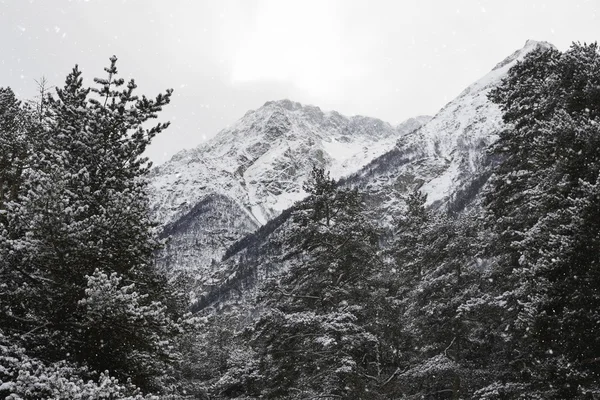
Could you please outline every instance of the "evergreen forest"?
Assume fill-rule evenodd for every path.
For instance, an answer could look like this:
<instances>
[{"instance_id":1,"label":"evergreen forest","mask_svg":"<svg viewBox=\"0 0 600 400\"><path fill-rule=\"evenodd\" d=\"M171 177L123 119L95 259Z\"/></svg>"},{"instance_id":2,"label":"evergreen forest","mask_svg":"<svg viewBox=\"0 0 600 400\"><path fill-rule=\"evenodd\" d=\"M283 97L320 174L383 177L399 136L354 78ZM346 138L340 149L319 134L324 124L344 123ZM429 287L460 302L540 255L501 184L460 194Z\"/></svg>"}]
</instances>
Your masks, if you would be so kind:
<instances>
[{"instance_id":1,"label":"evergreen forest","mask_svg":"<svg viewBox=\"0 0 600 400\"><path fill-rule=\"evenodd\" d=\"M417 189L402 198L404 206L391 225L379 224L364 189L332 179L327 170L316 165L304 185L307 197L227 250L226 258L248 248L237 266L240 276L253 285L252 301L231 302L216 295L190 303L195 280L185 274L170 275L156 265L156 254L169 240L151 214L148 186L151 164L143 153L156 135L168 135L168 123L160 121L160 111L171 102L172 89L151 97L139 94L135 81L120 79L116 57L111 57L104 75L87 88L77 65L55 91L42 86L36 101L21 101L9 87L0 87L0 398L13 399L453 399L579 399L600 399L600 51L597 44L574 43L568 50L537 49L515 65L488 97L503 113L504 126L493 145L485 150L490 170L466 197L445 208L428 207L426 195ZM255 264L269 265L268 276L252 275Z\"/></svg>"}]
</instances>

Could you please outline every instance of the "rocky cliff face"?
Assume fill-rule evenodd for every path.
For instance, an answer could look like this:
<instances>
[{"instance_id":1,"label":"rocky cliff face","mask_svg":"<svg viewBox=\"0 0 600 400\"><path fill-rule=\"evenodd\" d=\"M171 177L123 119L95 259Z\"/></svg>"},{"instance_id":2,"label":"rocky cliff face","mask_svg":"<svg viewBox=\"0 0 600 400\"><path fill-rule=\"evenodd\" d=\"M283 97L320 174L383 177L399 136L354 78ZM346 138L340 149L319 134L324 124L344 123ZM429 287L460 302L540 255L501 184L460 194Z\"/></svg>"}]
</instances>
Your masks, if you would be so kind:
<instances>
[{"instance_id":1,"label":"rocky cliff face","mask_svg":"<svg viewBox=\"0 0 600 400\"><path fill-rule=\"evenodd\" d=\"M302 186L313 165L328 169L334 177L339 178L353 173L394 146L398 139L420 127L429 117L413 118L395 127L378 119L359 116L347 117L335 112L323 112L318 107L306 106L286 100L267 103L257 110L248 112L244 117L206 143L194 149L182 151L151 173L152 210L170 238L170 244L160 257L160 264L167 269L202 271L219 260L229 245L279 214L305 195Z\"/></svg>"}]
</instances>

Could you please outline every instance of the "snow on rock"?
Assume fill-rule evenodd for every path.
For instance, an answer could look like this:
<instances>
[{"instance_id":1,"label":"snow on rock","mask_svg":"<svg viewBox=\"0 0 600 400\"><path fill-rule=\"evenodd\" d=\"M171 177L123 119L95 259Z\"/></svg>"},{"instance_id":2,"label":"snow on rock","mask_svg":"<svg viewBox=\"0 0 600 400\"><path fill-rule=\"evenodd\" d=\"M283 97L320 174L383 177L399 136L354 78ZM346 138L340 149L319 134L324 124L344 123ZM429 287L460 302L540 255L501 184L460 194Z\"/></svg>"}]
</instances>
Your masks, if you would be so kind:
<instances>
[{"instance_id":1,"label":"snow on rock","mask_svg":"<svg viewBox=\"0 0 600 400\"><path fill-rule=\"evenodd\" d=\"M306 106L287 100L268 102L257 110L249 112L232 126L223 130L211 140L194 149L181 151L165 164L152 171L152 208L156 217L163 225L171 223L188 212L203 198L209 194L223 195L235 200L258 224L263 224L304 196L302 185L313 165L325 167L331 172L332 177L339 178L354 172L391 148L399 137L418 127L427 117L412 119L396 127L377 119L358 116L346 117L336 112L323 112L318 107Z\"/></svg>"},{"instance_id":2,"label":"snow on rock","mask_svg":"<svg viewBox=\"0 0 600 400\"><path fill-rule=\"evenodd\" d=\"M316 106L306 106L287 100L268 102L259 109L247 112L245 116L207 142L194 149L180 151L168 162L154 169L151 174L151 208L156 219L161 223L170 239L169 244L159 257L159 265L170 271L180 270L202 272L213 267L230 244L268 221L305 196L302 186L313 165L328 168L333 178L341 178L354 172L393 147L398 139L421 126L430 117L416 117L395 127L378 119L359 116L347 117L334 111L324 112Z\"/></svg>"},{"instance_id":3,"label":"snow on rock","mask_svg":"<svg viewBox=\"0 0 600 400\"><path fill-rule=\"evenodd\" d=\"M500 63L486 75L468 87L455 99L449 103L425 125L420 130L421 137L427 144L427 151L428 155L448 162L443 173L425 184L421 190L428 195L429 204L442 200L467 179L475 174L482 164L486 148L498 139L498 133L503 128L502 114L498 106L489 101L487 97L490 91L499 85L503 77L507 75L509 69L524 58L528 53L538 48L550 48L554 46L546 42L539 42L528 40L523 48L515 52Z\"/></svg>"},{"instance_id":4,"label":"snow on rock","mask_svg":"<svg viewBox=\"0 0 600 400\"><path fill-rule=\"evenodd\" d=\"M398 140L396 147L372 162L348 180L348 184L357 185L366 190L383 209L382 215L391 223L391 215L394 208L403 208L401 198L406 196L410 191L418 189L427 195L428 204L438 206L446 202L459 189L482 171L486 156L486 149L497 140L499 131L503 128L502 114L499 107L488 100L487 96L491 89L497 87L510 68L536 48L552 48L552 44L528 40L523 48L513 53L486 75L468 87L457 97L451 101L417 130L403 136Z\"/></svg>"}]
</instances>

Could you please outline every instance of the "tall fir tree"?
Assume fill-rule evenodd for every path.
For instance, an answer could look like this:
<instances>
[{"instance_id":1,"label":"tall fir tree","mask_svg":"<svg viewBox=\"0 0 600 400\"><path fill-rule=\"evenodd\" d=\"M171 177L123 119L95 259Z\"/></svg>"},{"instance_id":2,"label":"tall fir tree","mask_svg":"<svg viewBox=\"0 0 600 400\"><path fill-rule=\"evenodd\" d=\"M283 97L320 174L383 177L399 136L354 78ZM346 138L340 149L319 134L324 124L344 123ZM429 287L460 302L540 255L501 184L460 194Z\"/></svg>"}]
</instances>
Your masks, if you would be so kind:
<instances>
[{"instance_id":1,"label":"tall fir tree","mask_svg":"<svg viewBox=\"0 0 600 400\"><path fill-rule=\"evenodd\" d=\"M159 391L166 383L160 379L168 374L174 351L174 339L180 330L178 323L182 311L163 277L153 267L153 254L160 245L149 213L146 174L151 166L142 154L153 137L167 127L169 123L148 124L170 100L171 90L153 100L135 95L136 83L118 78L115 57L111 57L106 79L95 79L98 88L86 88L77 67L68 75L64 86L47 102L47 114L42 117L43 143L30 155L19 194L7 203L8 215L2 228L6 234L0 246L2 270L11 271L10 288L2 299L5 305L1 318L11 335L20 335L22 344L32 355L48 361L68 360L86 366L92 371L109 371L119 379L130 379L145 391Z\"/></svg>"},{"instance_id":2,"label":"tall fir tree","mask_svg":"<svg viewBox=\"0 0 600 400\"><path fill-rule=\"evenodd\" d=\"M475 214L452 218L426 209L426 196L416 190L408 196L406 210L399 222L391 252L395 264L396 298L400 308L400 320L395 334L404 341L399 346L401 355L400 370L393 383L397 391L403 393L410 398L441 398L455 399L468 397L483 380L484 365L479 358L482 348L477 330L483 325L463 311L463 306L472 298L478 295L481 276L477 256L479 249L479 227Z\"/></svg>"},{"instance_id":3,"label":"tall fir tree","mask_svg":"<svg viewBox=\"0 0 600 400\"><path fill-rule=\"evenodd\" d=\"M369 304L373 291L373 276L379 262L377 251L377 232L365 217L360 194L354 190L337 188L335 183L323 169L314 168L305 187L309 197L297 206L292 215L287 240L288 258L293 258L289 268L279 280L267 286L264 293L267 310L254 326L250 335L253 350L256 354L258 374L249 394L272 398L304 398L312 396L361 399L380 398L376 389L384 380L378 373L379 339L368 330L369 319L373 317Z\"/></svg>"},{"instance_id":4,"label":"tall fir tree","mask_svg":"<svg viewBox=\"0 0 600 400\"><path fill-rule=\"evenodd\" d=\"M600 394L599 380L600 372L597 351L600 346L596 332L600 319L597 311L600 305L600 297L595 289L600 283L598 271L598 219L597 186L600 169L598 156L600 104L600 56L597 44L585 45L575 43L564 54L555 50L534 52L514 68L500 87L491 93L491 99L500 105L509 128L502 134L494 150L503 160L492 182L492 190L487 197L488 220L499 241L491 248L500 268L511 283L502 295L513 322L507 329L520 362L511 382L530 398L592 398Z\"/></svg>"},{"instance_id":5,"label":"tall fir tree","mask_svg":"<svg viewBox=\"0 0 600 400\"><path fill-rule=\"evenodd\" d=\"M28 135L28 110L17 99L11 88L0 88L0 210L5 209L5 205L8 201L15 200L20 190L21 181L21 177L31 150L32 144Z\"/></svg>"}]
</instances>

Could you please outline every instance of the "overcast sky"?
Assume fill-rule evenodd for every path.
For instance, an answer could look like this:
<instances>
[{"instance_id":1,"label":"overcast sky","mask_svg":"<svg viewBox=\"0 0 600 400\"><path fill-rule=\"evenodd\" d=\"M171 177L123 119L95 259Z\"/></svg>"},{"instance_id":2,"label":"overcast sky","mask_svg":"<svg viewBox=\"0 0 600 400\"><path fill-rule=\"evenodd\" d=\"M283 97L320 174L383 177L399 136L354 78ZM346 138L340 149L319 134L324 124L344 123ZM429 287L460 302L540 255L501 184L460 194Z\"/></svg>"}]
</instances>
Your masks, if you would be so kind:
<instances>
[{"instance_id":1,"label":"overcast sky","mask_svg":"<svg viewBox=\"0 0 600 400\"><path fill-rule=\"evenodd\" d=\"M0 0L0 86L11 86L21 98L32 98L36 88L35 79L44 76L54 85L61 85L66 75L75 64L79 65L88 80L101 75L110 55L117 54L119 71L124 78L135 77L141 93L153 96L167 88L175 88L174 99L162 116L172 121L171 127L155 140L148 154L157 165L181 149L194 147L244 115L247 110L258 108L267 101L286 98L348 115L362 114L397 123L412 116L435 113L465 88L530 39L549 41L564 51L572 41L591 42L600 39L600 0L539 1L511 0L485 1L405 0L401 1L299 0L250 0L228 1L141 0L69 1Z\"/></svg>"}]
</instances>

